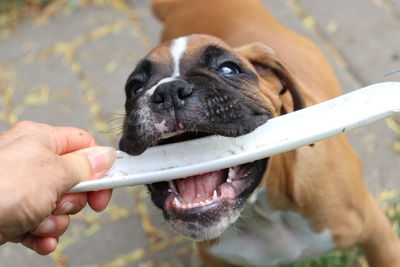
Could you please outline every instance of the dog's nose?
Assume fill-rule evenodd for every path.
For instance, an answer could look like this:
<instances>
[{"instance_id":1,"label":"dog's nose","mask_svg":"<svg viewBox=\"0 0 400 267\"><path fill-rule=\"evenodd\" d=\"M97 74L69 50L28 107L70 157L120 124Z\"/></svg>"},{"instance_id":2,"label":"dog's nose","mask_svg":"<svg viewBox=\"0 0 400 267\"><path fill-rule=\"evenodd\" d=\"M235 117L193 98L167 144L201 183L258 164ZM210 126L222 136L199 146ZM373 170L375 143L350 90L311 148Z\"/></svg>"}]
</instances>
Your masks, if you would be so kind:
<instances>
[{"instance_id":1,"label":"dog's nose","mask_svg":"<svg viewBox=\"0 0 400 267\"><path fill-rule=\"evenodd\" d=\"M160 85L156 88L152 96L152 102L158 104L164 103L165 104L175 101L181 101L186 98L190 96L192 94L193 88L188 82L181 80L174 80Z\"/></svg>"}]
</instances>

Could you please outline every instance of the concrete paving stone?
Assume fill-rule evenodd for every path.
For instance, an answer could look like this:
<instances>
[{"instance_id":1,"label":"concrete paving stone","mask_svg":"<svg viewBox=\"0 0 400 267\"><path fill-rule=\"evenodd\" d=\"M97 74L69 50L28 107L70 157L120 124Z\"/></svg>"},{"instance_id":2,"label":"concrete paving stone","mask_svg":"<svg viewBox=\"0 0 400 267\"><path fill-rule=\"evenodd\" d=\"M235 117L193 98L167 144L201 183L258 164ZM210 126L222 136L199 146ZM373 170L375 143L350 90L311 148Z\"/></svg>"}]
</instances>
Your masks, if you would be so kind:
<instances>
[{"instance_id":1,"label":"concrete paving stone","mask_svg":"<svg viewBox=\"0 0 400 267\"><path fill-rule=\"evenodd\" d=\"M177 266L178 262L183 266L197 266L194 262L198 262L198 258L197 254L193 251L190 252L178 257L176 254L181 248L187 246L191 246L191 241L182 239L182 241L178 243L160 250L153 254L153 259L161 261L165 261L173 265L175 260ZM171 228L169 224L167 224L162 214L162 211L154 206L150 199L150 197L144 200L148 208L149 216L154 227L161 229L166 233L166 237L162 238L165 240L171 239L178 236ZM147 190L144 187L143 190Z\"/></svg>"},{"instance_id":2,"label":"concrete paving stone","mask_svg":"<svg viewBox=\"0 0 400 267\"><path fill-rule=\"evenodd\" d=\"M352 145L360 157L363 165L365 181L369 189L376 195L385 190L396 190L400 188L399 174L400 170L400 157L399 152L394 151L392 148L396 136L393 132L389 130L385 121L381 121L369 126L355 130L348 135Z\"/></svg>"},{"instance_id":3,"label":"concrete paving stone","mask_svg":"<svg viewBox=\"0 0 400 267\"><path fill-rule=\"evenodd\" d=\"M45 123L55 126L68 126L81 128L88 129L91 123L91 119L87 111L81 113L77 111L81 110L88 111L80 107L75 110L72 109L77 106L75 105L69 108L63 107L58 103L52 103L41 106L28 108L20 117L21 120L30 120L38 122ZM53 114L57 114L56 116ZM72 113L71 108L73 111Z\"/></svg>"},{"instance_id":4,"label":"concrete paving stone","mask_svg":"<svg viewBox=\"0 0 400 267\"><path fill-rule=\"evenodd\" d=\"M54 261L50 257L37 255L36 253L26 248L19 244L9 243L1 246L0 251L0 267L25 267L29 266L34 267L55 267Z\"/></svg>"},{"instance_id":5,"label":"concrete paving stone","mask_svg":"<svg viewBox=\"0 0 400 267\"><path fill-rule=\"evenodd\" d=\"M8 124L3 122L4 121L0 121L0 132L4 131L5 130L10 128L10 124L9 126Z\"/></svg>"},{"instance_id":6,"label":"concrete paving stone","mask_svg":"<svg viewBox=\"0 0 400 267\"><path fill-rule=\"evenodd\" d=\"M29 105L27 109L21 114L20 119L33 120L48 123L54 125L66 125L80 127L86 127L93 122L89 115L89 111L88 107L85 103L85 96L80 88L79 81L69 68L62 63L60 57L53 56L43 61L37 61L33 64L16 66L16 71L18 79L18 87L21 89L16 91L15 98L15 105L22 102L27 93L33 90L33 95L39 95L39 92L35 92L34 88L46 87L49 91L49 95L47 101L38 105Z\"/></svg>"},{"instance_id":7,"label":"concrete paving stone","mask_svg":"<svg viewBox=\"0 0 400 267\"><path fill-rule=\"evenodd\" d=\"M119 255L128 253L138 248L146 247L148 245L146 237L142 231L137 231L138 227L140 227L140 222L136 216L130 216L130 217L119 220L109 224L103 225L99 231L88 237L82 238L76 243L68 247L63 253L68 257L70 266L83 266L106 263L110 262Z\"/></svg>"},{"instance_id":8,"label":"concrete paving stone","mask_svg":"<svg viewBox=\"0 0 400 267\"><path fill-rule=\"evenodd\" d=\"M48 123L52 125L62 125L80 127L86 128L92 121L88 115L88 108L84 104L84 98L83 93L70 86L74 80L72 76L68 77L68 72L61 71L59 76L56 75L56 68L51 68L52 75L39 81L36 78L36 73L39 77L43 72L48 73L47 69L39 68L37 63L36 67L32 66L18 69L18 87L15 91L13 101L14 107L21 107L18 118L20 120L31 120L39 122ZM2 122L1 130L11 126ZM58 83L65 78L69 81L62 84ZM46 89L38 90L43 87ZM39 93L43 90L43 94ZM39 98L43 96L42 100ZM52 83L55 85L53 88Z\"/></svg>"},{"instance_id":9,"label":"concrete paving stone","mask_svg":"<svg viewBox=\"0 0 400 267\"><path fill-rule=\"evenodd\" d=\"M368 84L392 80L400 81L400 75L395 75L388 77L384 77L384 75L396 70L400 70L400 64L396 59L399 49L400 37L399 32L400 24L400 20L375 4L371 1L357 0L343 0L333 1L328 4L323 1L319 1L299 0L309 13L313 15L322 29L327 29L329 25L335 24L336 29L327 33L332 41L340 50L348 61L350 65L361 79L364 84Z\"/></svg>"},{"instance_id":10,"label":"concrete paving stone","mask_svg":"<svg viewBox=\"0 0 400 267\"><path fill-rule=\"evenodd\" d=\"M153 46L159 43L160 37L160 33L162 28L162 24L153 16L150 6L150 1L129 0L128 2L134 9L139 18L139 20L141 23L145 32L149 38Z\"/></svg>"},{"instance_id":11,"label":"concrete paving stone","mask_svg":"<svg viewBox=\"0 0 400 267\"><path fill-rule=\"evenodd\" d=\"M66 42L70 41L75 37L81 34L92 30L99 26L104 24L104 21L109 21L110 17L118 18L121 14L120 12L110 9L92 6L89 8L77 9L70 12L62 12L53 17L47 22L43 24L37 25L34 19L27 19L19 25L16 32L9 38L1 42L1 51L5 51L0 54L0 62L18 60L31 53L38 52L54 44L54 42Z\"/></svg>"},{"instance_id":12,"label":"concrete paving stone","mask_svg":"<svg viewBox=\"0 0 400 267\"><path fill-rule=\"evenodd\" d=\"M176 253L180 251L181 249L185 249L189 244L190 247L190 242L185 242L183 243L175 244L165 249L161 250L154 254L154 256L150 257L156 262L166 262L174 266L197 267L199 266L200 261L196 255L196 260L192 260L192 254L196 252L187 253L182 256L176 256ZM176 234L175 234L170 233L170 238L172 238L176 236ZM154 266L158 266L160 265L156 265Z\"/></svg>"},{"instance_id":13,"label":"concrete paving stone","mask_svg":"<svg viewBox=\"0 0 400 267\"><path fill-rule=\"evenodd\" d=\"M114 189L112 196L111 203L118 206L119 207L131 210L132 212L135 205L135 204L133 196L133 190L148 190L145 188L137 188L143 186L136 186L134 187L130 187L120 188Z\"/></svg>"}]
</instances>

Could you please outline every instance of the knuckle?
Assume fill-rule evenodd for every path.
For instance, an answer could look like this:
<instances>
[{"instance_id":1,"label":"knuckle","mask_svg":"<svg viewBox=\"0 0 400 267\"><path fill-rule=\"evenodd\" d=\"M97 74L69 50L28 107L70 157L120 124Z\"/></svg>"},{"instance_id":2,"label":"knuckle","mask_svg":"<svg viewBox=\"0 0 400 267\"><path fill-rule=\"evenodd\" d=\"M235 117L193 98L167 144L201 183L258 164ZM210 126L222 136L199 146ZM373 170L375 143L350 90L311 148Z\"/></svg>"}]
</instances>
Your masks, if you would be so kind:
<instances>
[{"instance_id":1,"label":"knuckle","mask_svg":"<svg viewBox=\"0 0 400 267\"><path fill-rule=\"evenodd\" d=\"M11 128L11 132L12 131L21 138L30 138L34 137L38 135L39 129L43 128L43 124L38 123L31 121L19 121Z\"/></svg>"},{"instance_id":2,"label":"knuckle","mask_svg":"<svg viewBox=\"0 0 400 267\"><path fill-rule=\"evenodd\" d=\"M39 123L33 122L34 121L22 120L24 121L20 121L15 124L14 123L13 129L17 130L26 129L32 129L37 127Z\"/></svg>"}]
</instances>

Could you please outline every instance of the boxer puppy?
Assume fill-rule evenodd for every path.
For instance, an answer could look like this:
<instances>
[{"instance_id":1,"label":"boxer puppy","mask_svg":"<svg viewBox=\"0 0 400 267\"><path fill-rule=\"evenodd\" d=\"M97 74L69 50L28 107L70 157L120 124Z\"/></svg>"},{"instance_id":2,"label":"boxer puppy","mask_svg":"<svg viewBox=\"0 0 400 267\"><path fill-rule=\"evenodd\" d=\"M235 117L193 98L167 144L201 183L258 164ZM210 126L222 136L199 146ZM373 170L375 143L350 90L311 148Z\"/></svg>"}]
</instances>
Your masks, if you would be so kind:
<instances>
[{"instance_id":1,"label":"boxer puppy","mask_svg":"<svg viewBox=\"0 0 400 267\"><path fill-rule=\"evenodd\" d=\"M163 42L142 59L128 79L126 86L126 116L120 149L132 155L140 154L150 146L166 144L215 134L234 137L248 133L272 118L339 95L340 87L331 67L319 50L306 39L284 27L271 17L258 0L154 0L155 14L164 21ZM343 135L269 158L242 165L169 182L154 183L148 186L154 204L162 210L165 218L177 232L199 242L199 252L206 266L235 266L239 265L272 266L321 255L329 251L359 244L364 248L370 266L400 266L400 243L387 221L363 183L360 162Z\"/></svg>"}]
</instances>

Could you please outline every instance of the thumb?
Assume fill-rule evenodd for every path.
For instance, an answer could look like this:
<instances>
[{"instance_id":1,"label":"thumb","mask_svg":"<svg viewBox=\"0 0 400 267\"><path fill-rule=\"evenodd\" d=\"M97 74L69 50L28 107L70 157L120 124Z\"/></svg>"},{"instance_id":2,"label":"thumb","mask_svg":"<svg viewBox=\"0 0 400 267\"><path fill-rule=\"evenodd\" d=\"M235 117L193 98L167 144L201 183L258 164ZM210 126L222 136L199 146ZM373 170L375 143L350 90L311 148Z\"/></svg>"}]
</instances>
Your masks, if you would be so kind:
<instances>
[{"instance_id":1,"label":"thumb","mask_svg":"<svg viewBox=\"0 0 400 267\"><path fill-rule=\"evenodd\" d=\"M88 180L102 176L111 167L114 162L116 157L116 153L115 149L111 147L106 147L99 146L79 150L69 153L65 154L61 156L61 160L64 167L67 171L67 178L65 182L66 183L67 190L78 183L83 181Z\"/></svg>"}]
</instances>

